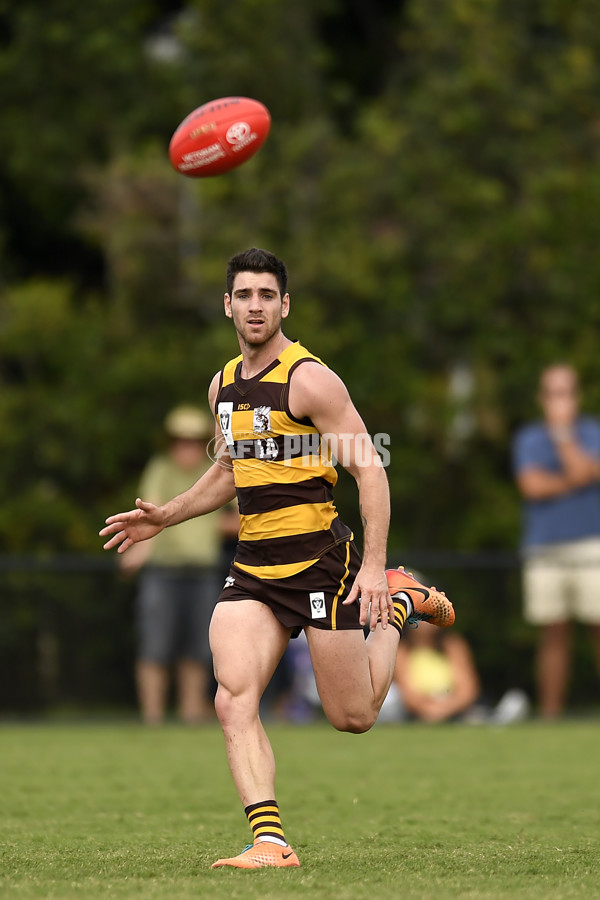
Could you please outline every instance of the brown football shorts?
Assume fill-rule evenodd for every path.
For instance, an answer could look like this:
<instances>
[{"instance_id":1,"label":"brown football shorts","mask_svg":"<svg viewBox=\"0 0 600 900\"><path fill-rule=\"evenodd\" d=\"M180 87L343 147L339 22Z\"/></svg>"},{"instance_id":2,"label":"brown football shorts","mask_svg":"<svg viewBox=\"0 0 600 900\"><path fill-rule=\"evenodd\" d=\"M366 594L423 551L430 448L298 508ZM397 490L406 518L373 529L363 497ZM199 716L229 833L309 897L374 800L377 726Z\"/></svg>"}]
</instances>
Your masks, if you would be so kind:
<instances>
[{"instance_id":1,"label":"brown football shorts","mask_svg":"<svg viewBox=\"0 0 600 900\"><path fill-rule=\"evenodd\" d=\"M217 602L253 599L266 604L284 627L293 629L292 637L297 637L303 629L309 626L325 630L357 630L362 628L359 622L360 606L358 602L345 606L342 602L348 595L361 565L361 558L353 542L347 541L338 544L308 568L295 575L280 579L261 579L238 568L233 564Z\"/></svg>"}]
</instances>

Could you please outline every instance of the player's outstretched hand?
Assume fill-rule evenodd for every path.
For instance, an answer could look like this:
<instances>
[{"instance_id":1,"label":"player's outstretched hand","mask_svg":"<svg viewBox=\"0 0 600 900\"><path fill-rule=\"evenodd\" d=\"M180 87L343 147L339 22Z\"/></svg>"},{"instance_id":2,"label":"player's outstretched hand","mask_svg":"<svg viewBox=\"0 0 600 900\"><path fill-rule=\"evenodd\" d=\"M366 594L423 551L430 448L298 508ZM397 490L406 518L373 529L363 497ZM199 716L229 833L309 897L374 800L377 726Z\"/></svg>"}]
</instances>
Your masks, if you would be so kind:
<instances>
[{"instance_id":1,"label":"player's outstretched hand","mask_svg":"<svg viewBox=\"0 0 600 900\"><path fill-rule=\"evenodd\" d=\"M376 629L379 617L382 627L386 630L389 620L394 620L394 609L385 572L377 570L370 571L363 565L359 571L351 589L343 604L347 605L358 600L360 604L360 611L359 622L363 627L368 621L371 632Z\"/></svg>"},{"instance_id":2,"label":"player's outstretched hand","mask_svg":"<svg viewBox=\"0 0 600 900\"><path fill-rule=\"evenodd\" d=\"M154 536L165 528L165 514L163 508L137 498L136 503L136 509L111 516L106 519L106 525L99 533L101 537L113 536L103 545L103 549L107 550L117 547L118 552L122 553L135 543L146 540Z\"/></svg>"}]
</instances>

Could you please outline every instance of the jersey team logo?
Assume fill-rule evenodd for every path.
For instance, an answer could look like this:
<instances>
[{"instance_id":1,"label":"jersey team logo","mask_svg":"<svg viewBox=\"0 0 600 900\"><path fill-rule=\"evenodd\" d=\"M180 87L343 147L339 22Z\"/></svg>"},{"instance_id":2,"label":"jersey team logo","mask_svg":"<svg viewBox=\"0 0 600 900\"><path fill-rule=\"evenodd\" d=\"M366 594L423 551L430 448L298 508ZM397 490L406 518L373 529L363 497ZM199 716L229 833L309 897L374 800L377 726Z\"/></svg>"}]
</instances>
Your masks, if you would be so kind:
<instances>
[{"instance_id":1,"label":"jersey team logo","mask_svg":"<svg viewBox=\"0 0 600 900\"><path fill-rule=\"evenodd\" d=\"M253 416L253 433L264 434L271 431L271 406L259 406L254 409Z\"/></svg>"},{"instance_id":2,"label":"jersey team logo","mask_svg":"<svg viewBox=\"0 0 600 900\"><path fill-rule=\"evenodd\" d=\"M326 605L324 592L309 592L309 598L311 610L311 619L319 619L326 618Z\"/></svg>"}]
</instances>

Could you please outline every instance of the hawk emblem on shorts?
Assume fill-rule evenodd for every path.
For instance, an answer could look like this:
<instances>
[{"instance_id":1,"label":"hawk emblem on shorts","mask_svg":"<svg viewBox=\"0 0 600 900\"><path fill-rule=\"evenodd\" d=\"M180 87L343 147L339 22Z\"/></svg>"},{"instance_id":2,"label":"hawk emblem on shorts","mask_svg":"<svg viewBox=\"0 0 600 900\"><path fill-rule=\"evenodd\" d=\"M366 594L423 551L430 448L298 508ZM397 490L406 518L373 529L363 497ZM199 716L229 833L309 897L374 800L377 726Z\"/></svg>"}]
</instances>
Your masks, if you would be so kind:
<instances>
[{"instance_id":1,"label":"hawk emblem on shorts","mask_svg":"<svg viewBox=\"0 0 600 900\"><path fill-rule=\"evenodd\" d=\"M253 429L254 433L261 434L271 431L271 406L259 406L253 409Z\"/></svg>"}]
</instances>

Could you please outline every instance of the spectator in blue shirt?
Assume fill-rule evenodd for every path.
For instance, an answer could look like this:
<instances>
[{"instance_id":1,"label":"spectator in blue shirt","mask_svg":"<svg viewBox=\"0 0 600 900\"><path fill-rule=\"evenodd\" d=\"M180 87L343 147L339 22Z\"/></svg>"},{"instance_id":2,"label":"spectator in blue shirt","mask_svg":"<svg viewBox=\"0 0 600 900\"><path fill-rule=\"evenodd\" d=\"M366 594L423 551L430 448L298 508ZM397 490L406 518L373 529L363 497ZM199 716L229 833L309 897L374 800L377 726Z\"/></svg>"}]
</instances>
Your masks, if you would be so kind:
<instances>
[{"instance_id":1,"label":"spectator in blue shirt","mask_svg":"<svg viewBox=\"0 0 600 900\"><path fill-rule=\"evenodd\" d=\"M536 668L540 711L544 718L557 718L564 709L570 668L572 621L577 620L589 626L594 642L597 666L600 673L600 420L579 414L578 374L568 364L553 364L541 373L539 398L543 412L543 420L525 426L516 434L513 444L513 461L516 481L523 499L524 600L526 621L541 628Z\"/></svg>"}]
</instances>

